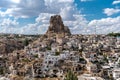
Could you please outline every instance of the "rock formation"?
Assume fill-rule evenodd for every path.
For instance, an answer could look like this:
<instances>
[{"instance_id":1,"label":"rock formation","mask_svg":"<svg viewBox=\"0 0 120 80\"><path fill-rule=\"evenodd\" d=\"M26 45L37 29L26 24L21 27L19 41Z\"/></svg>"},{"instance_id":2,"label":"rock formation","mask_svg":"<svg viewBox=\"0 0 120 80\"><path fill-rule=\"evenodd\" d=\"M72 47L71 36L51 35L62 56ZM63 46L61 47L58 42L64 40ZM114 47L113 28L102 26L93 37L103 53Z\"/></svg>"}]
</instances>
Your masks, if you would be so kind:
<instances>
[{"instance_id":1,"label":"rock formation","mask_svg":"<svg viewBox=\"0 0 120 80\"><path fill-rule=\"evenodd\" d=\"M13 52L15 50L19 50L24 48L23 42L22 44L20 41L12 39L1 39L0 37L0 54L7 54Z\"/></svg>"},{"instance_id":2,"label":"rock formation","mask_svg":"<svg viewBox=\"0 0 120 80\"><path fill-rule=\"evenodd\" d=\"M64 26L62 19L60 15L54 15L56 16L51 16L50 21L50 25L46 33L46 35L53 34L58 34L71 35L71 33L68 27L66 26Z\"/></svg>"}]
</instances>

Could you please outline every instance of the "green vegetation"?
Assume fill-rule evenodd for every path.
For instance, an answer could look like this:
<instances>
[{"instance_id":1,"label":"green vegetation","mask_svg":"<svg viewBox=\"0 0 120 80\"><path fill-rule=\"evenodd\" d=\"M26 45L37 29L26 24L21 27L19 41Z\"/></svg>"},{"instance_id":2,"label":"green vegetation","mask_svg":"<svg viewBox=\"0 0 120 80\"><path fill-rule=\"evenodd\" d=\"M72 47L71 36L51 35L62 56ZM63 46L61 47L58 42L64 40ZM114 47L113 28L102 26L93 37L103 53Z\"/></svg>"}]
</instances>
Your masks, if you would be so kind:
<instances>
[{"instance_id":1,"label":"green vegetation","mask_svg":"<svg viewBox=\"0 0 120 80\"><path fill-rule=\"evenodd\" d=\"M109 76L109 80L114 80L113 75L111 73Z\"/></svg>"},{"instance_id":2,"label":"green vegetation","mask_svg":"<svg viewBox=\"0 0 120 80\"><path fill-rule=\"evenodd\" d=\"M83 58L79 58L79 61L85 61L85 59Z\"/></svg>"},{"instance_id":3,"label":"green vegetation","mask_svg":"<svg viewBox=\"0 0 120 80\"><path fill-rule=\"evenodd\" d=\"M47 50L51 50L51 47L49 46L48 45Z\"/></svg>"},{"instance_id":4,"label":"green vegetation","mask_svg":"<svg viewBox=\"0 0 120 80\"><path fill-rule=\"evenodd\" d=\"M26 37L24 41L23 40L23 45L26 46L29 44L29 41Z\"/></svg>"},{"instance_id":5,"label":"green vegetation","mask_svg":"<svg viewBox=\"0 0 120 80\"><path fill-rule=\"evenodd\" d=\"M0 75L4 74L4 69L2 68L0 68Z\"/></svg>"},{"instance_id":6,"label":"green vegetation","mask_svg":"<svg viewBox=\"0 0 120 80\"><path fill-rule=\"evenodd\" d=\"M83 48L78 50L80 51L78 52L82 53L83 52Z\"/></svg>"},{"instance_id":7,"label":"green vegetation","mask_svg":"<svg viewBox=\"0 0 120 80\"><path fill-rule=\"evenodd\" d=\"M60 52L55 52L55 54L56 56L60 55Z\"/></svg>"},{"instance_id":8,"label":"green vegetation","mask_svg":"<svg viewBox=\"0 0 120 80\"><path fill-rule=\"evenodd\" d=\"M35 54L34 57L37 58L38 58L38 54Z\"/></svg>"},{"instance_id":9,"label":"green vegetation","mask_svg":"<svg viewBox=\"0 0 120 80\"><path fill-rule=\"evenodd\" d=\"M104 61L108 63L107 55L103 55L104 59Z\"/></svg>"},{"instance_id":10,"label":"green vegetation","mask_svg":"<svg viewBox=\"0 0 120 80\"><path fill-rule=\"evenodd\" d=\"M31 61L27 58L22 59L23 62L29 62Z\"/></svg>"},{"instance_id":11,"label":"green vegetation","mask_svg":"<svg viewBox=\"0 0 120 80\"><path fill-rule=\"evenodd\" d=\"M64 80L78 80L77 76L71 71L68 71L68 72Z\"/></svg>"},{"instance_id":12,"label":"green vegetation","mask_svg":"<svg viewBox=\"0 0 120 80\"><path fill-rule=\"evenodd\" d=\"M114 36L115 37L120 36L120 33L112 33L114 32L110 33L109 32L108 36Z\"/></svg>"},{"instance_id":13,"label":"green vegetation","mask_svg":"<svg viewBox=\"0 0 120 80\"><path fill-rule=\"evenodd\" d=\"M120 61L119 59L118 65L120 68Z\"/></svg>"}]
</instances>

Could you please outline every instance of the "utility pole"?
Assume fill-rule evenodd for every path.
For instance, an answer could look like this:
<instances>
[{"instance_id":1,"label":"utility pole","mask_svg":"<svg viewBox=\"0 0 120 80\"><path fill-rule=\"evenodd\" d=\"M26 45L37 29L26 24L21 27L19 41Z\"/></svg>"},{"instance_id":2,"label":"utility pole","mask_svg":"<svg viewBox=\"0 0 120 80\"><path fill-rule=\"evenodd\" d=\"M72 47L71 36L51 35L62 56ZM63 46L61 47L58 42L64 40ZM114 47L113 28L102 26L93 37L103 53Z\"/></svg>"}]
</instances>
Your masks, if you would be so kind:
<instances>
[{"instance_id":1,"label":"utility pole","mask_svg":"<svg viewBox=\"0 0 120 80\"><path fill-rule=\"evenodd\" d=\"M96 31L97 25L95 27L95 34L96 36Z\"/></svg>"}]
</instances>

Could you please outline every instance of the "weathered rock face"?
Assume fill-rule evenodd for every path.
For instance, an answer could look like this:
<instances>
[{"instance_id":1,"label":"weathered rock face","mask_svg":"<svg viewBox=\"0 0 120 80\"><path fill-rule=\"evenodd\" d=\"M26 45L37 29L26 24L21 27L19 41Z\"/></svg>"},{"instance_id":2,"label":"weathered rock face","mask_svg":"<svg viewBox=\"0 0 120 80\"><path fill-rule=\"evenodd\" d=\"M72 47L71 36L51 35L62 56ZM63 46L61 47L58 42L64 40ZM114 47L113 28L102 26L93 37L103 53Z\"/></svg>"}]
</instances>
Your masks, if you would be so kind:
<instances>
[{"instance_id":1,"label":"weathered rock face","mask_svg":"<svg viewBox=\"0 0 120 80\"><path fill-rule=\"evenodd\" d=\"M68 27L66 26L64 26L62 19L60 15L54 15L56 16L51 16L50 21L50 25L46 33L47 34L53 34L51 33L61 34L70 35L71 33Z\"/></svg>"},{"instance_id":2,"label":"weathered rock face","mask_svg":"<svg viewBox=\"0 0 120 80\"><path fill-rule=\"evenodd\" d=\"M0 39L0 54L7 54L13 52L15 50L19 50L24 48L24 47L23 43L20 42L16 40L12 39Z\"/></svg>"}]
</instances>

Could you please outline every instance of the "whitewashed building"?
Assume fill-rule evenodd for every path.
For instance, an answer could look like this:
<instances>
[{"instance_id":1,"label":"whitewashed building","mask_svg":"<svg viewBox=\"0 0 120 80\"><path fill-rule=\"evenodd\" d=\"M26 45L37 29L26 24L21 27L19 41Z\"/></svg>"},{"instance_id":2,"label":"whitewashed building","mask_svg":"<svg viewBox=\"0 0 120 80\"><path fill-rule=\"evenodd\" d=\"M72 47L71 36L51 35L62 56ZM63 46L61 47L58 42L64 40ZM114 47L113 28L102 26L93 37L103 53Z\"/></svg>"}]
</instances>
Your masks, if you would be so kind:
<instances>
[{"instance_id":1,"label":"whitewashed building","mask_svg":"<svg viewBox=\"0 0 120 80\"><path fill-rule=\"evenodd\" d=\"M119 78L120 78L120 68L116 68L111 72L113 73L113 77L115 80Z\"/></svg>"}]
</instances>

